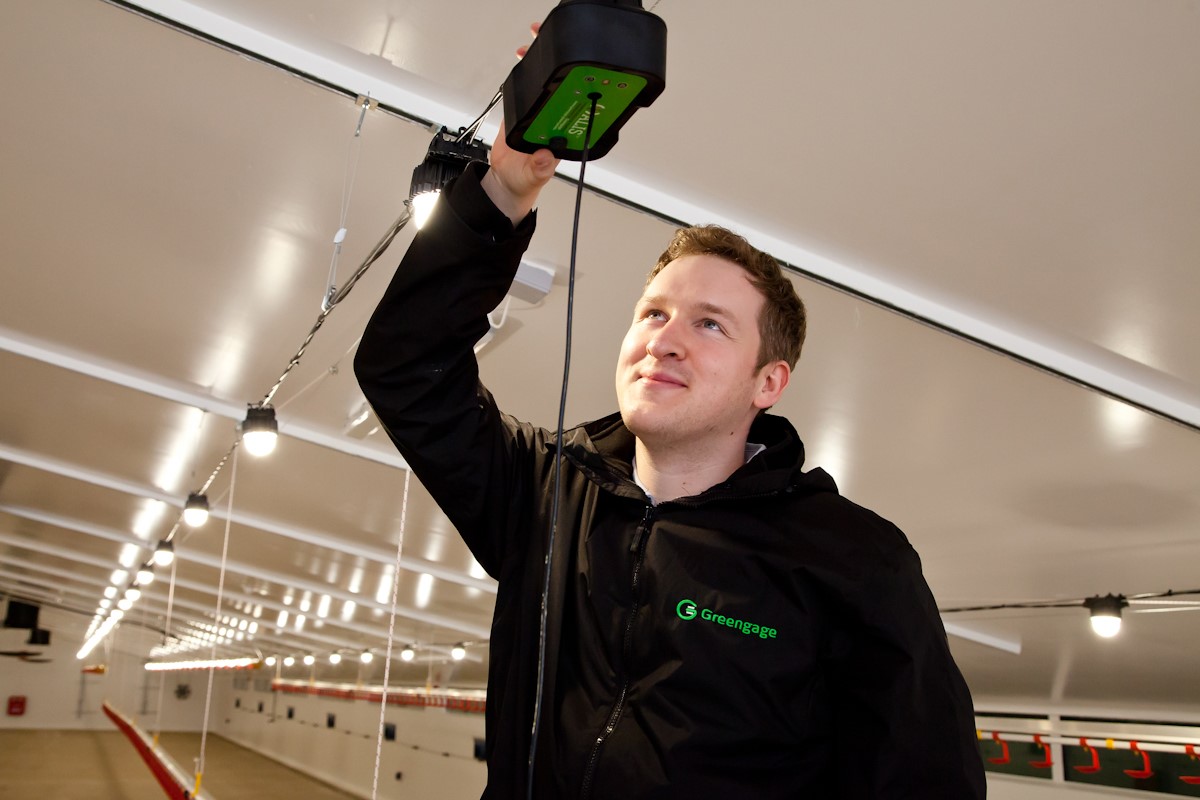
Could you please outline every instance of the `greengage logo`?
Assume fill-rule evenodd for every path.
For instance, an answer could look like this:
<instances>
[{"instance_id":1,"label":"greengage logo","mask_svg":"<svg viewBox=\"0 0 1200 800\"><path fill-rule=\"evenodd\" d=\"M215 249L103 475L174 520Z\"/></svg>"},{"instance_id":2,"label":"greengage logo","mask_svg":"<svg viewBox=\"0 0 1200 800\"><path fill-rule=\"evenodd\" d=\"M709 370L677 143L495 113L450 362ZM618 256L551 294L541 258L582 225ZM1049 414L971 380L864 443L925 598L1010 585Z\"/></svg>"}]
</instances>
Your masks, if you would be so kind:
<instances>
[{"instance_id":1,"label":"greengage logo","mask_svg":"<svg viewBox=\"0 0 1200 800\"><path fill-rule=\"evenodd\" d=\"M679 602L676 607L677 615L684 620L691 620L697 615L697 607L694 601L688 599L684 599Z\"/></svg>"},{"instance_id":2,"label":"greengage logo","mask_svg":"<svg viewBox=\"0 0 1200 800\"><path fill-rule=\"evenodd\" d=\"M677 616L684 621L689 621L699 616L702 620L741 631L744 635L756 635L762 639L778 639L777 629L717 613L709 609L700 609L694 600L684 599L677 604L676 609Z\"/></svg>"}]
</instances>

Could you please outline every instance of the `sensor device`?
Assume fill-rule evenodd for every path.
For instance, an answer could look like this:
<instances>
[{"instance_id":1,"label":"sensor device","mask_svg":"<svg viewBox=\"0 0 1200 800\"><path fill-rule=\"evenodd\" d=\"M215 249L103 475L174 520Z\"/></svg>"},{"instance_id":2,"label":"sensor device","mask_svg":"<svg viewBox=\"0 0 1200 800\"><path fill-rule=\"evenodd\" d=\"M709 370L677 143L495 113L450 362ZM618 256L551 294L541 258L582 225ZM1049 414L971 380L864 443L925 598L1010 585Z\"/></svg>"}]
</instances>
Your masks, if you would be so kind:
<instances>
[{"instance_id":1,"label":"sensor device","mask_svg":"<svg viewBox=\"0 0 1200 800\"><path fill-rule=\"evenodd\" d=\"M616 143L619 129L639 107L649 106L665 88L666 26L660 18L644 10L639 0L563 0L548 15L524 58L514 66L502 87L507 145L526 154L548 147L558 159L582 161L585 133L593 99L597 102L588 159L603 157Z\"/></svg>"}]
</instances>

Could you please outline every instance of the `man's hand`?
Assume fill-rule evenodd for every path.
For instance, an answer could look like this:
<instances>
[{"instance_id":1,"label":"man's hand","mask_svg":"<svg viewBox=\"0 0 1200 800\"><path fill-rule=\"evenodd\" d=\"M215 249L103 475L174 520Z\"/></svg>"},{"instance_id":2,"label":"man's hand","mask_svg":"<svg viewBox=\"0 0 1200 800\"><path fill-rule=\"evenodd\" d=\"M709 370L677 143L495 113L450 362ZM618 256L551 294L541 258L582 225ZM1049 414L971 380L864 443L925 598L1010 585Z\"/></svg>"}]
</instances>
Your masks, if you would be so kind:
<instances>
[{"instance_id":1,"label":"man's hand","mask_svg":"<svg viewBox=\"0 0 1200 800\"><path fill-rule=\"evenodd\" d=\"M490 155L490 168L482 180L482 187L494 204L517 226L536 205L541 189L552 177L559 162L548 149L542 149L532 154L515 151L508 147L504 139L506 132L502 123Z\"/></svg>"},{"instance_id":2,"label":"man's hand","mask_svg":"<svg viewBox=\"0 0 1200 800\"><path fill-rule=\"evenodd\" d=\"M505 141L505 130L502 122L499 133L493 145L490 156L490 168L482 180L482 187L494 204L509 217L515 226L521 222L535 206L541 190L554 174L558 161L547 148L530 154L515 151L508 147ZM536 38L540 25L536 23L531 26L531 31ZM517 50L519 58L524 55L528 48L522 47Z\"/></svg>"}]
</instances>

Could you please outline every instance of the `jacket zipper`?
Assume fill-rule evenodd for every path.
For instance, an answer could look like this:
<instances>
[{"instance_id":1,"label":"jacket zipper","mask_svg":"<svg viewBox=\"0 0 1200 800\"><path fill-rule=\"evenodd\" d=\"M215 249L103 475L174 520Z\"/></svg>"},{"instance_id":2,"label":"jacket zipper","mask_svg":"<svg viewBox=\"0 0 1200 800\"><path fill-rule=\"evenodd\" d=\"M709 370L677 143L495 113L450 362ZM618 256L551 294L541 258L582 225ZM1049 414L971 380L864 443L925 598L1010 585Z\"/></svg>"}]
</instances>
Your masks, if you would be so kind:
<instances>
[{"instance_id":1,"label":"jacket zipper","mask_svg":"<svg viewBox=\"0 0 1200 800\"><path fill-rule=\"evenodd\" d=\"M585 770L580 793L581 800L586 800L590 795L591 785L602 747L609 736L613 733L621 715L630 685L628 664L631 656L633 627L640 602L638 593L640 580L640 571L644 558L647 537L653 521L654 507L648 505L641 523L636 530L629 550L635 554L632 575L632 593L633 597L624 632L622 647L622 675L621 688L605 725L595 740Z\"/></svg>"}]
</instances>

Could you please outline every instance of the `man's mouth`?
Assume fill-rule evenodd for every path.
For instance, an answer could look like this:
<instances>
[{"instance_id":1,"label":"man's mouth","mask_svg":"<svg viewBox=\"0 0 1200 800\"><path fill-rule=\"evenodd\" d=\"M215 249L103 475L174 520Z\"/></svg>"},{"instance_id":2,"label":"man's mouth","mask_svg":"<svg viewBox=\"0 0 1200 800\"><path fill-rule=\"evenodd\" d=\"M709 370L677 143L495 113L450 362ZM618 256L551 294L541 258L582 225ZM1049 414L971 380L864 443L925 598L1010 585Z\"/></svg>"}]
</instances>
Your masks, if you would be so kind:
<instances>
[{"instance_id":1,"label":"man's mouth","mask_svg":"<svg viewBox=\"0 0 1200 800\"><path fill-rule=\"evenodd\" d=\"M645 373L640 375L640 380L652 385L685 387L686 383L682 380L673 376L663 373Z\"/></svg>"}]
</instances>

